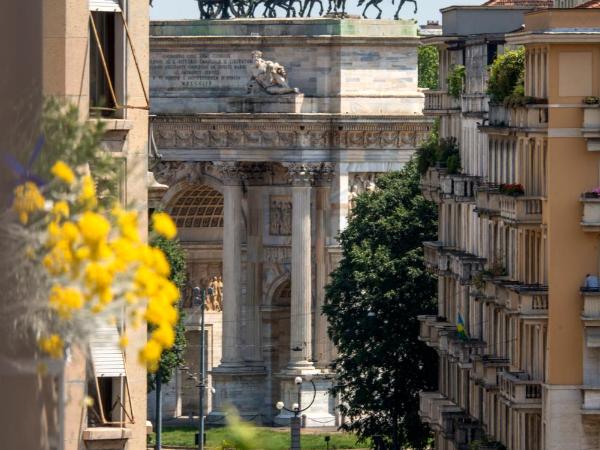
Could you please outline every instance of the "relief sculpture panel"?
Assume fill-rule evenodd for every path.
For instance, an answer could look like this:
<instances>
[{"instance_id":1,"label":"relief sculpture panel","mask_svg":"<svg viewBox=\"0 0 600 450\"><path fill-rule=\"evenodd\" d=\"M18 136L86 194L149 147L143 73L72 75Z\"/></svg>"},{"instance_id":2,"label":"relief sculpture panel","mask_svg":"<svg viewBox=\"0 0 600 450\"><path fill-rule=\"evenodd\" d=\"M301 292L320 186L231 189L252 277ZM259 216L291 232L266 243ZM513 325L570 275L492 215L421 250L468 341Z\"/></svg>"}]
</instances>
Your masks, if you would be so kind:
<instances>
[{"instance_id":1,"label":"relief sculpture panel","mask_svg":"<svg viewBox=\"0 0 600 450\"><path fill-rule=\"evenodd\" d=\"M292 233L292 202L290 196L270 196L269 223L269 233L274 236L290 236Z\"/></svg>"}]
</instances>

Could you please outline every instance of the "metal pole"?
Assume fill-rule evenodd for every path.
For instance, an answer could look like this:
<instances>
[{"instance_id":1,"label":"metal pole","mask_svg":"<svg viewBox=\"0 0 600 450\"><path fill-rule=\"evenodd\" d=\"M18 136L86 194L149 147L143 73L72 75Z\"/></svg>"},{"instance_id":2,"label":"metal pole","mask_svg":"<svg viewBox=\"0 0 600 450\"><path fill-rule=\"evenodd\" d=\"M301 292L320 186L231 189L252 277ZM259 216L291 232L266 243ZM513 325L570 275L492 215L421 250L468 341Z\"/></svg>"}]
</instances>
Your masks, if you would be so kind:
<instances>
[{"instance_id":1,"label":"metal pole","mask_svg":"<svg viewBox=\"0 0 600 450\"><path fill-rule=\"evenodd\" d=\"M199 450L204 450L204 405L205 381L206 376L205 373L205 310L206 292L203 288L201 291L199 287L195 287L193 291L195 300L200 300L201 314L200 353L200 372L199 395L199 424L198 447Z\"/></svg>"},{"instance_id":2,"label":"metal pole","mask_svg":"<svg viewBox=\"0 0 600 450\"><path fill-rule=\"evenodd\" d=\"M161 450L162 432L162 385L160 373L160 369L156 374L156 417L155 421L156 425L156 441L155 450Z\"/></svg>"}]
</instances>

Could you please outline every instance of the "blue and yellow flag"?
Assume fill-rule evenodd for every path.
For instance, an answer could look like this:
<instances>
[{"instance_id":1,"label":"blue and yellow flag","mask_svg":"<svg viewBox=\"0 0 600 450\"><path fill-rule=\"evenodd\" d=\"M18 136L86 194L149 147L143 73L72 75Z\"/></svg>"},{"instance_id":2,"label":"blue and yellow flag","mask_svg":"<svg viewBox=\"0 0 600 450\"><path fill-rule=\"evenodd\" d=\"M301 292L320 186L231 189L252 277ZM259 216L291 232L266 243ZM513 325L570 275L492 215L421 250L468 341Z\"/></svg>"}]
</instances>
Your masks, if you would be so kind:
<instances>
[{"instance_id":1,"label":"blue and yellow flag","mask_svg":"<svg viewBox=\"0 0 600 450\"><path fill-rule=\"evenodd\" d=\"M468 339L468 336L465 327L464 321L462 316L460 312L458 312L457 321L457 326L456 324L457 332L458 334L461 339L466 340Z\"/></svg>"}]
</instances>

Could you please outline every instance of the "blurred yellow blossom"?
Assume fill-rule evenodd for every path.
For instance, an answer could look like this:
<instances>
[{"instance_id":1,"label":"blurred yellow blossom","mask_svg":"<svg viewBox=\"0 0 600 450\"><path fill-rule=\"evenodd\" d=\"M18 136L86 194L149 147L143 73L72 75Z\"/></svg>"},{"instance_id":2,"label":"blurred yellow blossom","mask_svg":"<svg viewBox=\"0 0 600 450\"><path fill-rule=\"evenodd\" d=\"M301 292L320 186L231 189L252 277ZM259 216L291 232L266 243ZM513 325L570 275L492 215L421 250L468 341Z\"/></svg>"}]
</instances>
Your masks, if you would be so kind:
<instances>
[{"instance_id":1,"label":"blurred yellow blossom","mask_svg":"<svg viewBox=\"0 0 600 450\"><path fill-rule=\"evenodd\" d=\"M161 355L162 349L159 343L153 340L149 340L141 350L140 349L139 358L141 362L146 363L149 372L154 372L158 369L158 365Z\"/></svg>"},{"instance_id":2,"label":"blurred yellow blossom","mask_svg":"<svg viewBox=\"0 0 600 450\"><path fill-rule=\"evenodd\" d=\"M84 301L82 293L78 289L71 287L65 287L58 285L54 285L51 289L49 301L51 306L58 312L59 316L66 319L70 318L73 311L80 309L83 305Z\"/></svg>"},{"instance_id":3,"label":"blurred yellow blossom","mask_svg":"<svg viewBox=\"0 0 600 450\"><path fill-rule=\"evenodd\" d=\"M79 194L79 201L85 206L89 208L94 208L97 204L95 184L91 176L87 175L83 177L82 182L81 190Z\"/></svg>"},{"instance_id":4,"label":"blurred yellow blossom","mask_svg":"<svg viewBox=\"0 0 600 450\"><path fill-rule=\"evenodd\" d=\"M119 344L122 349L124 349L128 346L129 342L128 336L125 334L121 335L121 336L119 340Z\"/></svg>"},{"instance_id":5,"label":"blurred yellow blossom","mask_svg":"<svg viewBox=\"0 0 600 450\"><path fill-rule=\"evenodd\" d=\"M151 338L160 344L164 348L170 348L174 345L175 335L173 328L165 324L162 324L156 329L152 333Z\"/></svg>"},{"instance_id":6,"label":"blurred yellow blossom","mask_svg":"<svg viewBox=\"0 0 600 450\"><path fill-rule=\"evenodd\" d=\"M22 224L27 224L29 220L29 215L32 213L43 209L45 200L38 188L33 182L27 182L14 188L14 196L13 209L18 213L19 219Z\"/></svg>"},{"instance_id":7,"label":"blurred yellow blossom","mask_svg":"<svg viewBox=\"0 0 600 450\"><path fill-rule=\"evenodd\" d=\"M69 217L69 213L70 209L68 203L65 201L57 201L54 205L52 211L54 215L55 215L57 219Z\"/></svg>"},{"instance_id":8,"label":"blurred yellow blossom","mask_svg":"<svg viewBox=\"0 0 600 450\"><path fill-rule=\"evenodd\" d=\"M110 231L110 222L105 217L100 214L88 211L86 211L78 221L79 230L85 242L91 246L96 246L107 237Z\"/></svg>"},{"instance_id":9,"label":"blurred yellow blossom","mask_svg":"<svg viewBox=\"0 0 600 450\"><path fill-rule=\"evenodd\" d=\"M51 169L51 173L57 178L69 185L75 181L75 176L71 168L67 164L62 161L57 161Z\"/></svg>"},{"instance_id":10,"label":"blurred yellow blossom","mask_svg":"<svg viewBox=\"0 0 600 450\"><path fill-rule=\"evenodd\" d=\"M53 358L60 359L63 355L64 347L64 343L61 337L57 334L53 334L48 337L40 339L39 346L41 349L43 351Z\"/></svg>"},{"instance_id":11,"label":"blurred yellow blossom","mask_svg":"<svg viewBox=\"0 0 600 450\"><path fill-rule=\"evenodd\" d=\"M171 218L167 213L162 212L158 212L153 214L152 219L153 224L153 229L160 235L168 239L172 239L177 235L177 230L175 224Z\"/></svg>"}]
</instances>

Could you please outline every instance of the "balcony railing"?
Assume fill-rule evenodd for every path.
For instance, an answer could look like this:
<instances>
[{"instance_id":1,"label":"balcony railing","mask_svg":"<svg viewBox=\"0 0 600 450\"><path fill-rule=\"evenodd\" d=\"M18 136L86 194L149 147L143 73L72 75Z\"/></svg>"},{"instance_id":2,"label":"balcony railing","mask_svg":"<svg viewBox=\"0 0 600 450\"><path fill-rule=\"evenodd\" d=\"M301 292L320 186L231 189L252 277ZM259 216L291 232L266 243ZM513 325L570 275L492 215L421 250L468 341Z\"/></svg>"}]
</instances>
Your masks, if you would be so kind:
<instances>
[{"instance_id":1,"label":"balcony railing","mask_svg":"<svg viewBox=\"0 0 600 450\"><path fill-rule=\"evenodd\" d=\"M500 387L500 392L503 397L516 404L527 404L527 406L540 405L541 407L542 389L541 381L531 380L529 374L522 372L509 372L507 371L498 373L498 383Z\"/></svg>"},{"instance_id":2,"label":"balcony railing","mask_svg":"<svg viewBox=\"0 0 600 450\"><path fill-rule=\"evenodd\" d=\"M499 185L488 183L477 185L475 196L477 213L481 216L486 216L490 217L497 216L500 212L500 196L498 195Z\"/></svg>"},{"instance_id":3,"label":"balcony railing","mask_svg":"<svg viewBox=\"0 0 600 450\"><path fill-rule=\"evenodd\" d=\"M541 318L547 318L548 308L548 297L547 286L537 285L518 285L509 287L510 291L507 307L511 310L525 316L538 316Z\"/></svg>"},{"instance_id":4,"label":"balcony railing","mask_svg":"<svg viewBox=\"0 0 600 450\"><path fill-rule=\"evenodd\" d=\"M420 323L419 340L428 343L431 341L433 332L433 323L437 321L437 317L432 315L420 315L417 317Z\"/></svg>"},{"instance_id":5,"label":"balcony railing","mask_svg":"<svg viewBox=\"0 0 600 450\"><path fill-rule=\"evenodd\" d=\"M493 194L500 196L499 202L500 208L500 217L506 221L517 224L540 224L542 220L542 197L532 197L520 196L516 197L499 194Z\"/></svg>"},{"instance_id":6,"label":"balcony railing","mask_svg":"<svg viewBox=\"0 0 600 450\"><path fill-rule=\"evenodd\" d=\"M503 127L516 128L530 130L542 130L547 129L548 123L548 110L546 105L531 105L519 107L508 107L496 104L489 104L489 127Z\"/></svg>"},{"instance_id":7,"label":"balcony railing","mask_svg":"<svg viewBox=\"0 0 600 450\"><path fill-rule=\"evenodd\" d=\"M600 151L600 105L584 105L584 117L582 131L582 135L586 138L588 151Z\"/></svg>"},{"instance_id":8,"label":"balcony railing","mask_svg":"<svg viewBox=\"0 0 600 450\"><path fill-rule=\"evenodd\" d=\"M439 202L440 181L440 177L444 175L446 171L444 168L430 167L425 174L421 177L420 184L420 188L423 195L426 199L435 202Z\"/></svg>"},{"instance_id":9,"label":"balcony railing","mask_svg":"<svg viewBox=\"0 0 600 450\"><path fill-rule=\"evenodd\" d=\"M584 304L583 308L582 317L585 320L595 320L600 321L600 288L588 288L584 287L580 289L584 300Z\"/></svg>"},{"instance_id":10,"label":"balcony railing","mask_svg":"<svg viewBox=\"0 0 600 450\"><path fill-rule=\"evenodd\" d=\"M581 225L584 231L593 232L600 232L600 198L587 198L582 196L580 200L583 205L583 212L582 216Z\"/></svg>"},{"instance_id":11,"label":"balcony railing","mask_svg":"<svg viewBox=\"0 0 600 450\"><path fill-rule=\"evenodd\" d=\"M448 251L448 263L450 272L457 278L460 284L469 284L473 276L474 276L483 270L485 259L477 257L477 256L466 252L458 251Z\"/></svg>"},{"instance_id":12,"label":"balcony railing","mask_svg":"<svg viewBox=\"0 0 600 450\"><path fill-rule=\"evenodd\" d=\"M423 242L424 250L424 261L426 268L435 273L444 274L449 271L448 256L442 242L440 241L427 241Z\"/></svg>"},{"instance_id":13,"label":"balcony railing","mask_svg":"<svg viewBox=\"0 0 600 450\"><path fill-rule=\"evenodd\" d=\"M431 423L431 420L434 414L434 408L436 408L439 403L444 402L448 402L445 396L439 392L419 392L419 414L422 420L427 423Z\"/></svg>"},{"instance_id":14,"label":"balcony railing","mask_svg":"<svg viewBox=\"0 0 600 450\"><path fill-rule=\"evenodd\" d=\"M477 177L470 176L459 174L448 174L440 176L440 193L446 198L452 198L456 201L468 201L473 198L474 194Z\"/></svg>"},{"instance_id":15,"label":"balcony railing","mask_svg":"<svg viewBox=\"0 0 600 450\"><path fill-rule=\"evenodd\" d=\"M461 98L461 109L462 113L482 113L488 111L488 97L482 93L476 94L463 94Z\"/></svg>"},{"instance_id":16,"label":"balcony railing","mask_svg":"<svg viewBox=\"0 0 600 450\"><path fill-rule=\"evenodd\" d=\"M424 113L435 114L442 114L460 110L460 100L449 95L447 91L443 90L430 90L425 92L425 100Z\"/></svg>"},{"instance_id":17,"label":"balcony railing","mask_svg":"<svg viewBox=\"0 0 600 450\"><path fill-rule=\"evenodd\" d=\"M582 386L583 399L582 406L581 410L584 415L589 415L600 416L600 386Z\"/></svg>"}]
</instances>

